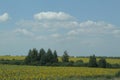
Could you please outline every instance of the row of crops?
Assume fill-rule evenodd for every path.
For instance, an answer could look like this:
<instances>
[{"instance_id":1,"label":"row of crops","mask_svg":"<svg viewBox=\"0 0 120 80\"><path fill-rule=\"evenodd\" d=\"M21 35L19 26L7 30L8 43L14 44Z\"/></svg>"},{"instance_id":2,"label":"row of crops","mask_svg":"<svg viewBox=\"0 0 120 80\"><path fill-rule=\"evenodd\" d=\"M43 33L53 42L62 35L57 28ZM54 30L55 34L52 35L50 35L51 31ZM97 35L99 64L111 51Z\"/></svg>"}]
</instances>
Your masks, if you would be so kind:
<instances>
[{"instance_id":1,"label":"row of crops","mask_svg":"<svg viewBox=\"0 0 120 80\"><path fill-rule=\"evenodd\" d=\"M39 66L25 66L9 65L0 65L0 80L41 80L39 79L44 80L57 80L61 79L61 80L65 78L78 78L78 79L82 77L98 77L103 76L101 77L108 76L115 76L115 75L119 70L120 72L120 69L109 69L99 68L95 68L79 67L49 67L41 66L43 67Z\"/></svg>"}]
</instances>

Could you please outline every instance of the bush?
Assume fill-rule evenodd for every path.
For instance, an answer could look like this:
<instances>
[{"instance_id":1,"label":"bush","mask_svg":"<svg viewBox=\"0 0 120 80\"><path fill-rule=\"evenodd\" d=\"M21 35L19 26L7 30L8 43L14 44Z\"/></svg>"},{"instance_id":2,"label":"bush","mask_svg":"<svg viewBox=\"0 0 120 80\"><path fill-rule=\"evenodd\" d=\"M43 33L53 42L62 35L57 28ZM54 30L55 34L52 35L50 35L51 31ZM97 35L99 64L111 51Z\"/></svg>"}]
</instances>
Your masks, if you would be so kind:
<instances>
[{"instance_id":1,"label":"bush","mask_svg":"<svg viewBox=\"0 0 120 80\"><path fill-rule=\"evenodd\" d=\"M98 62L98 67L102 68L106 68L106 63L107 65L105 58L101 58Z\"/></svg>"},{"instance_id":2,"label":"bush","mask_svg":"<svg viewBox=\"0 0 120 80\"><path fill-rule=\"evenodd\" d=\"M91 67L97 67L96 56L94 54L92 57L91 55L89 61L88 66Z\"/></svg>"},{"instance_id":3,"label":"bush","mask_svg":"<svg viewBox=\"0 0 120 80\"><path fill-rule=\"evenodd\" d=\"M120 77L120 71L118 71L115 75L115 77Z\"/></svg>"}]
</instances>

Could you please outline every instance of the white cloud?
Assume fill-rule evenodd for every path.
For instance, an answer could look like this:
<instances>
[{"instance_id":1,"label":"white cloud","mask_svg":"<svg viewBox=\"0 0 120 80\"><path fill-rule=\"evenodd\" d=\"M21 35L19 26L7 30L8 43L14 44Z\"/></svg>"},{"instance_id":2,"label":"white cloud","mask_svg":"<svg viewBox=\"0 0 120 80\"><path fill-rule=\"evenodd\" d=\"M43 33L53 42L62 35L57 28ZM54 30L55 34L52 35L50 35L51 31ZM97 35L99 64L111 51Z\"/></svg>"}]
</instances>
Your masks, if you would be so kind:
<instances>
[{"instance_id":1,"label":"white cloud","mask_svg":"<svg viewBox=\"0 0 120 80\"><path fill-rule=\"evenodd\" d=\"M8 13L3 13L5 14L0 15L0 22L7 22L5 21L9 20L9 16Z\"/></svg>"},{"instance_id":2,"label":"white cloud","mask_svg":"<svg viewBox=\"0 0 120 80\"><path fill-rule=\"evenodd\" d=\"M69 20L74 19L74 17L66 13L62 12L41 12L36 14L35 13L34 18L37 20Z\"/></svg>"},{"instance_id":3,"label":"white cloud","mask_svg":"<svg viewBox=\"0 0 120 80\"><path fill-rule=\"evenodd\" d=\"M59 38L61 35L57 33L55 33L50 36L54 38Z\"/></svg>"},{"instance_id":4,"label":"white cloud","mask_svg":"<svg viewBox=\"0 0 120 80\"><path fill-rule=\"evenodd\" d=\"M18 33L28 36L33 36L35 35L31 32L25 29L16 29L15 32Z\"/></svg>"},{"instance_id":5,"label":"white cloud","mask_svg":"<svg viewBox=\"0 0 120 80\"><path fill-rule=\"evenodd\" d=\"M37 40L44 40L48 39L44 36L38 36L34 38Z\"/></svg>"},{"instance_id":6,"label":"white cloud","mask_svg":"<svg viewBox=\"0 0 120 80\"><path fill-rule=\"evenodd\" d=\"M69 36L74 35L79 35L77 34L82 35L101 35L105 36L106 35L110 35L114 33L115 36L115 33L119 33L120 28L119 30L116 26L115 26L111 24L103 22L98 21L100 22L90 21L91 20L79 23L79 27L75 28L73 29L75 30L71 30L67 33ZM118 31L114 31L117 29Z\"/></svg>"},{"instance_id":7,"label":"white cloud","mask_svg":"<svg viewBox=\"0 0 120 80\"><path fill-rule=\"evenodd\" d=\"M79 32L75 30L72 30L68 32L67 35L72 36L80 34L79 33Z\"/></svg>"},{"instance_id":8,"label":"white cloud","mask_svg":"<svg viewBox=\"0 0 120 80\"><path fill-rule=\"evenodd\" d=\"M94 21L90 20L82 22L77 21L77 19L76 19L72 16L66 13L62 12L42 12L38 13L32 16L37 20L23 20L17 23L17 26L18 24L20 28L22 26L23 29L28 30L26 31L22 30L21 33L33 35L33 32L35 36L36 36L38 37L34 37L39 40L40 39L44 39L44 40L51 37L52 38L56 38L56 39L60 37L61 38L68 37L69 39L76 38L80 38L82 36L109 36L107 35L112 36L117 36L115 35L119 36L120 34L120 30L117 26L107 23L103 21Z\"/></svg>"}]
</instances>

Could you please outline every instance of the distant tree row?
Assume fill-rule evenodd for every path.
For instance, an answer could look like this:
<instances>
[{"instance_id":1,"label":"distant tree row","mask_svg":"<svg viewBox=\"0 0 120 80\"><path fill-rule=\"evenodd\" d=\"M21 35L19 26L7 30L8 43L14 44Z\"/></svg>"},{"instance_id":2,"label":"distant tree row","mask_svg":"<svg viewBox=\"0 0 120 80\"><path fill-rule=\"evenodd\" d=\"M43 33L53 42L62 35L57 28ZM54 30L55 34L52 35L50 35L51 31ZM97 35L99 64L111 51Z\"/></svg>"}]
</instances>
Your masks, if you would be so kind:
<instances>
[{"instance_id":1,"label":"distant tree row","mask_svg":"<svg viewBox=\"0 0 120 80\"><path fill-rule=\"evenodd\" d=\"M14 60L16 59L10 60L0 59L0 64L5 64L20 65L30 65L45 66L67 66L82 67L93 67L108 68L120 68L120 64L111 64L106 61L106 58L108 57L98 57L94 55L88 57L86 57L90 59L89 60L88 62L84 62L84 61L80 59L76 61L71 61L70 58L72 56L69 56L67 51L64 51L63 55L58 57L57 52L56 50L52 51L53 50L49 49L46 51L42 48L39 50L36 49L36 48L32 48L34 49L30 49L28 52L28 55L26 56L24 60ZM74 57L73 55L72 57ZM83 56L82 58L84 58Z\"/></svg>"},{"instance_id":2,"label":"distant tree row","mask_svg":"<svg viewBox=\"0 0 120 80\"><path fill-rule=\"evenodd\" d=\"M47 50L47 53L43 48L38 51L35 47L34 49L30 50L32 49L29 50L28 54L25 59L25 64L30 65L41 65L45 66L46 65L50 65L50 66L56 63L57 65L62 66L84 66L88 67L86 66L91 67L99 67L106 68L107 67L107 63L105 59L106 58L100 58L98 62L96 60L96 56L94 55L89 57L89 62L87 63L85 63L81 60L75 61L77 62L69 61L69 56L66 50L61 58L62 62L60 63L58 60L57 52L55 49L52 53L52 50L50 49Z\"/></svg>"},{"instance_id":3,"label":"distant tree row","mask_svg":"<svg viewBox=\"0 0 120 80\"><path fill-rule=\"evenodd\" d=\"M106 59L101 57L97 63L96 56L94 55L92 56L90 56L88 66L91 67L99 67L104 68L108 67L108 62L107 64Z\"/></svg>"},{"instance_id":4,"label":"distant tree row","mask_svg":"<svg viewBox=\"0 0 120 80\"><path fill-rule=\"evenodd\" d=\"M48 64L48 65L53 63L57 63L58 62L58 58L56 50L55 50L53 53L51 49L48 49L47 53L43 48L38 51L36 48L32 49L33 50L30 49L26 58L25 59L25 63L31 65L44 65Z\"/></svg>"}]
</instances>

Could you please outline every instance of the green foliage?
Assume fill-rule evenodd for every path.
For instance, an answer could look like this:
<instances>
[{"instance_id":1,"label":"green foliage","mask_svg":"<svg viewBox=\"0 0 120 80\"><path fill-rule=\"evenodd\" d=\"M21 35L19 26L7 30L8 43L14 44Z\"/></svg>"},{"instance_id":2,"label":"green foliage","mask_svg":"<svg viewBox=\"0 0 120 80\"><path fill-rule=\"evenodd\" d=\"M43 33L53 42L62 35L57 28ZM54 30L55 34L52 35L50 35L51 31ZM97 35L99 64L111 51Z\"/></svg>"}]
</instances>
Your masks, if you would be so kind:
<instances>
[{"instance_id":1,"label":"green foliage","mask_svg":"<svg viewBox=\"0 0 120 80\"><path fill-rule=\"evenodd\" d=\"M62 62L69 62L69 56L67 52L68 51L64 51L64 53L62 57Z\"/></svg>"},{"instance_id":2,"label":"green foliage","mask_svg":"<svg viewBox=\"0 0 120 80\"><path fill-rule=\"evenodd\" d=\"M57 63L58 61L57 53L55 50L53 54L51 49L48 49L47 54L43 48L42 49L41 48L39 52L34 48L33 50L29 50L28 54L25 59L25 64L32 65L51 65L53 63Z\"/></svg>"},{"instance_id":3,"label":"green foliage","mask_svg":"<svg viewBox=\"0 0 120 80\"><path fill-rule=\"evenodd\" d=\"M47 63L53 63L54 62L53 58L54 59L53 53L52 53L51 49L48 49L46 56L47 58L46 57Z\"/></svg>"},{"instance_id":4,"label":"green foliage","mask_svg":"<svg viewBox=\"0 0 120 80\"><path fill-rule=\"evenodd\" d=\"M38 61L40 65L45 65L46 63L46 53L44 49L42 48L41 48L38 55Z\"/></svg>"},{"instance_id":5,"label":"green foliage","mask_svg":"<svg viewBox=\"0 0 120 80\"><path fill-rule=\"evenodd\" d=\"M107 63L105 59L106 58L101 58L98 62L98 67L105 68L106 68Z\"/></svg>"},{"instance_id":6,"label":"green foliage","mask_svg":"<svg viewBox=\"0 0 120 80\"><path fill-rule=\"evenodd\" d=\"M42 48L41 48L38 54L38 61L40 61L42 56L46 54L45 50Z\"/></svg>"},{"instance_id":7,"label":"green foliage","mask_svg":"<svg viewBox=\"0 0 120 80\"><path fill-rule=\"evenodd\" d=\"M91 55L89 61L88 66L91 67L97 67L96 56L94 54L92 57Z\"/></svg>"},{"instance_id":8,"label":"green foliage","mask_svg":"<svg viewBox=\"0 0 120 80\"><path fill-rule=\"evenodd\" d=\"M74 66L81 67L85 66L85 62L84 64L83 60L77 60L74 64Z\"/></svg>"},{"instance_id":9,"label":"green foliage","mask_svg":"<svg viewBox=\"0 0 120 80\"><path fill-rule=\"evenodd\" d=\"M57 63L58 61L57 51L55 50L53 54L54 58L54 62Z\"/></svg>"},{"instance_id":10,"label":"green foliage","mask_svg":"<svg viewBox=\"0 0 120 80\"><path fill-rule=\"evenodd\" d=\"M25 59L25 63L28 64L33 64L31 63L36 62L38 57L37 58L38 54L38 52L35 48L32 50L30 49L28 53L28 55Z\"/></svg>"},{"instance_id":11,"label":"green foliage","mask_svg":"<svg viewBox=\"0 0 120 80\"><path fill-rule=\"evenodd\" d=\"M120 77L120 71L118 71L115 75L115 77Z\"/></svg>"}]
</instances>

